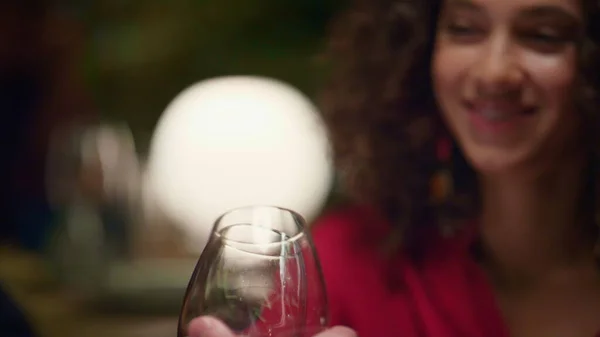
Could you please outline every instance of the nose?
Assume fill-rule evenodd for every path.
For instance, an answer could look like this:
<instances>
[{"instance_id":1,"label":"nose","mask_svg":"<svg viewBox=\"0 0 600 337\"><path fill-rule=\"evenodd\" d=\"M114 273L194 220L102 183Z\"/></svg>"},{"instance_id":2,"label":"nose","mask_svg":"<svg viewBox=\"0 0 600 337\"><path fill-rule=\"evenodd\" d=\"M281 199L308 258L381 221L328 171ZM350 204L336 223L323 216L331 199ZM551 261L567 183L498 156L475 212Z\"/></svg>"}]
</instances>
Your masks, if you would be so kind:
<instances>
[{"instance_id":1,"label":"nose","mask_svg":"<svg viewBox=\"0 0 600 337\"><path fill-rule=\"evenodd\" d=\"M491 95L493 96L516 92L520 90L524 77L524 72L518 60L517 50L511 44L509 37L500 35L495 37L492 36L483 46L479 59L474 68L474 78L478 94L487 96Z\"/></svg>"}]
</instances>

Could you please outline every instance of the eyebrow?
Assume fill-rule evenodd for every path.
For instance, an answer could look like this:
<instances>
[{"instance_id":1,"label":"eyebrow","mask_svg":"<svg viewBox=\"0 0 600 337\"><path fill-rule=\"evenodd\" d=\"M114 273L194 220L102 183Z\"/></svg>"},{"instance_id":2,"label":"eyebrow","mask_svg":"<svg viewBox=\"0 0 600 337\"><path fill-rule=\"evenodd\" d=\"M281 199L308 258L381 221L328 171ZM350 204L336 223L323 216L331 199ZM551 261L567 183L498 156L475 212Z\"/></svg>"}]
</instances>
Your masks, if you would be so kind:
<instances>
[{"instance_id":1,"label":"eyebrow","mask_svg":"<svg viewBox=\"0 0 600 337\"><path fill-rule=\"evenodd\" d=\"M482 11L481 7L470 0L448 0L446 4L447 8L456 9L463 9L473 11Z\"/></svg>"},{"instance_id":2,"label":"eyebrow","mask_svg":"<svg viewBox=\"0 0 600 337\"><path fill-rule=\"evenodd\" d=\"M526 7L519 16L533 17L556 16L567 18L576 22L580 20L575 14L569 11L558 6L552 5L535 5L530 7ZM447 6L454 9L465 9L469 10L482 11L482 7L471 0L447 0Z\"/></svg>"},{"instance_id":3,"label":"eyebrow","mask_svg":"<svg viewBox=\"0 0 600 337\"><path fill-rule=\"evenodd\" d=\"M520 17L529 18L540 18L549 17L561 19L573 24L581 22L581 19L576 15L558 6L546 5L540 6L535 6L527 8L519 14Z\"/></svg>"}]
</instances>

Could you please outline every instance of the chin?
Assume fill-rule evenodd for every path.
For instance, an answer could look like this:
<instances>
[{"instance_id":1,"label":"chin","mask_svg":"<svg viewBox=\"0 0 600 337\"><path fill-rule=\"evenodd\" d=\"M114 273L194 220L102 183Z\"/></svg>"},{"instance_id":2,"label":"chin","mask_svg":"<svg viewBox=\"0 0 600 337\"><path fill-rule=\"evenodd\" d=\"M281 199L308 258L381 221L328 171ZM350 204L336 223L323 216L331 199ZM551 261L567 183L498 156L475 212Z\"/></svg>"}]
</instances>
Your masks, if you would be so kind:
<instances>
[{"instance_id":1,"label":"chin","mask_svg":"<svg viewBox=\"0 0 600 337\"><path fill-rule=\"evenodd\" d=\"M481 146L468 145L464 147L463 153L467 161L478 175L503 174L523 170L531 157L531 152L526 149L514 149L500 148Z\"/></svg>"}]
</instances>

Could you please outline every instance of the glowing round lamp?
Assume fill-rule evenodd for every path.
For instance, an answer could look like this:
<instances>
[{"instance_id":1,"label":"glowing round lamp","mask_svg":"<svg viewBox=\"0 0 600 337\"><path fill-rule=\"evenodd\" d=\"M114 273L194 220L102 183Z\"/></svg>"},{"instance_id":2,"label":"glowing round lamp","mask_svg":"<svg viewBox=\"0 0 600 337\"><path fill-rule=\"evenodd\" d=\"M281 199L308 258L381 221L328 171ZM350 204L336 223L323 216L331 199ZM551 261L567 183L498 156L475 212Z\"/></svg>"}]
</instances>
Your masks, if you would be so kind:
<instances>
[{"instance_id":1,"label":"glowing round lamp","mask_svg":"<svg viewBox=\"0 0 600 337\"><path fill-rule=\"evenodd\" d=\"M309 222L315 218L323 207L329 192L333 175L329 144L324 126L316 108L306 96L292 86L273 79L248 76L233 76L210 79L193 85L180 93L167 108L160 119L151 142L147 170L147 186L157 207L182 228L189 239L190 248L195 251L202 250L210 229L218 216L231 209L251 205L271 205L289 208L304 216Z\"/></svg>"}]
</instances>

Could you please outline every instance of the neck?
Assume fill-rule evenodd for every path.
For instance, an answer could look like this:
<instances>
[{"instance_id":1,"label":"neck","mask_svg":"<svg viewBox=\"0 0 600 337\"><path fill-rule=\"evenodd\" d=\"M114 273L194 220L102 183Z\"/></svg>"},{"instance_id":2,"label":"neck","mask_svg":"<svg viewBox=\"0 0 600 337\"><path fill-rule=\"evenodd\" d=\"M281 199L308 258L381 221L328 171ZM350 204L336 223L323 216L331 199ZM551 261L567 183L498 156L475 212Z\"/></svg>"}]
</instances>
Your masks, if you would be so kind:
<instances>
[{"instance_id":1,"label":"neck","mask_svg":"<svg viewBox=\"0 0 600 337\"><path fill-rule=\"evenodd\" d=\"M571 161L563 161L565 165L543 175L530 179L517 179L513 176L509 177L480 177L482 204L481 232L483 245L489 258L489 266L496 277L522 282L544 277L553 272L585 263L593 262L593 248L595 241L595 235L591 235L593 221L581 201L587 182L586 159L578 158Z\"/></svg>"}]
</instances>

